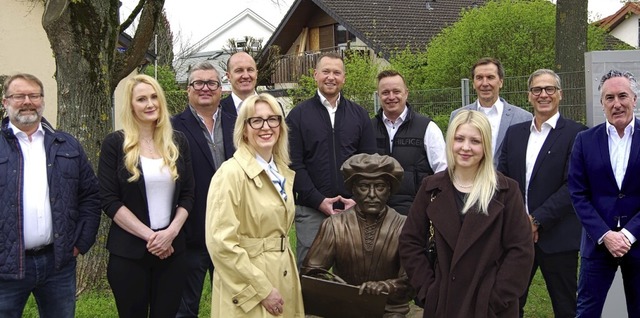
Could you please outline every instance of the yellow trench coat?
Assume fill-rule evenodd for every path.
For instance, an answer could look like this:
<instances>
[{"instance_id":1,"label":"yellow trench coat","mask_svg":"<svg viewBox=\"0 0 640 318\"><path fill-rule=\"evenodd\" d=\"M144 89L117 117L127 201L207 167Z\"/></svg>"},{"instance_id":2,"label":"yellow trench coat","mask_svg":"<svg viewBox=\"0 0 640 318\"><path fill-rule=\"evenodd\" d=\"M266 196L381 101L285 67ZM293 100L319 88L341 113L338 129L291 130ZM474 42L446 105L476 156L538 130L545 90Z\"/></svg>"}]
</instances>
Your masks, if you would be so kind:
<instances>
[{"instance_id":1,"label":"yellow trench coat","mask_svg":"<svg viewBox=\"0 0 640 318\"><path fill-rule=\"evenodd\" d=\"M267 173L247 149L241 146L236 153L219 168L212 179L208 194L206 217L206 245L215 267L213 280L211 317L273 317L260 303L275 287L284 299L284 311L282 317L304 317L304 311L299 277L294 255L289 246L288 233L293 223L295 212L293 193L294 172L282 163L276 163L279 173L285 177L286 203L276 189Z\"/></svg>"}]
</instances>

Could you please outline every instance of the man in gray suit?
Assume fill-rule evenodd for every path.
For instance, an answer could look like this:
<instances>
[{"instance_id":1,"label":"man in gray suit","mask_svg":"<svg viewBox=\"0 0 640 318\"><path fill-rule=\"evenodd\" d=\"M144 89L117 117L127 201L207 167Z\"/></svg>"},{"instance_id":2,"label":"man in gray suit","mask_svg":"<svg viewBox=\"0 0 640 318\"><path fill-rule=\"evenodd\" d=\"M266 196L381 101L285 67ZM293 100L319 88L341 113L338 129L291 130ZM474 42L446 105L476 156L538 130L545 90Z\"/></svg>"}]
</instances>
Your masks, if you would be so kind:
<instances>
[{"instance_id":1,"label":"man in gray suit","mask_svg":"<svg viewBox=\"0 0 640 318\"><path fill-rule=\"evenodd\" d=\"M492 148L494 158L499 158L501 151L503 141L508 127L523 122L531 122L533 115L519 107L510 104L499 96L499 92L503 85L504 73L504 69L500 61L494 58L482 58L474 64L471 70L473 85L478 97L477 101L473 103L455 110L451 113L450 122L461 109L477 110L485 114L489 120L492 130ZM494 166L497 166L499 160L494 160Z\"/></svg>"}]
</instances>

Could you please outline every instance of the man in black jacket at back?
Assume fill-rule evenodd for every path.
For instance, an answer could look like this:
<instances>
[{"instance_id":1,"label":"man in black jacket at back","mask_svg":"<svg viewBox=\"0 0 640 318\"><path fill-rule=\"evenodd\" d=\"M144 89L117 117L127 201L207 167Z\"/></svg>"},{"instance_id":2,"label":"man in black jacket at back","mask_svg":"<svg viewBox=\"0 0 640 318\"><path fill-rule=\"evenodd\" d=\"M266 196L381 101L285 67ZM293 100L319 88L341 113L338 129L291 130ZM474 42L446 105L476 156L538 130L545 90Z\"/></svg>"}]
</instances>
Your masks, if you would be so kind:
<instances>
[{"instance_id":1,"label":"man in black jacket at back","mask_svg":"<svg viewBox=\"0 0 640 318\"><path fill-rule=\"evenodd\" d=\"M296 210L297 256L299 268L325 218L353 207L355 203L350 197L344 186L344 181L340 168L345 160L357 153L374 153L376 149L370 118L366 110L359 105L341 96L341 90L345 81L345 67L341 56L335 53L327 53L318 60L314 74L318 89L317 94L312 98L302 102L292 109L286 119L290 130L290 143L291 167L296 173L294 184L294 191L296 195Z\"/></svg>"}]
</instances>

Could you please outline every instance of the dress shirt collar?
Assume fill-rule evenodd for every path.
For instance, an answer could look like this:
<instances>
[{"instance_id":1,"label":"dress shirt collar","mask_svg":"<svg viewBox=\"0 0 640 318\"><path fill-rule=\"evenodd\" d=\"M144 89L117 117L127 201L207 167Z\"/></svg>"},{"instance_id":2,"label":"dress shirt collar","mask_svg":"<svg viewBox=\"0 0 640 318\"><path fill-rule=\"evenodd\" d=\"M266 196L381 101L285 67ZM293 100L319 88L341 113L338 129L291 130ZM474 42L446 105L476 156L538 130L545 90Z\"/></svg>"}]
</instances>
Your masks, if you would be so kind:
<instances>
[{"instance_id":1,"label":"dress shirt collar","mask_svg":"<svg viewBox=\"0 0 640 318\"><path fill-rule=\"evenodd\" d=\"M328 108L337 108L338 104L339 106L341 95L341 93L339 93L337 98L336 101L335 107L333 105L332 106L328 100L318 89L317 92L318 96L319 95L321 103L326 107Z\"/></svg>"},{"instance_id":2,"label":"dress shirt collar","mask_svg":"<svg viewBox=\"0 0 640 318\"><path fill-rule=\"evenodd\" d=\"M27 141L29 140L29 136L23 131L18 128L10 121L9 122L8 127L13 130L14 135L22 140ZM44 136L44 130L42 126L42 123L39 123L38 126L37 130L32 134L32 136L36 136L36 135L40 136Z\"/></svg>"},{"instance_id":3,"label":"dress shirt collar","mask_svg":"<svg viewBox=\"0 0 640 318\"><path fill-rule=\"evenodd\" d=\"M624 136L632 136L634 131L635 118L633 118L629 124L625 127L624 132ZM611 138L611 132L618 136L616 127L609 123L608 120L605 120L606 130L607 135Z\"/></svg>"},{"instance_id":4,"label":"dress shirt collar","mask_svg":"<svg viewBox=\"0 0 640 318\"><path fill-rule=\"evenodd\" d=\"M552 116L546 121L541 124L541 131L543 130L545 125L550 127L551 129L555 129L560 116L559 112L558 112ZM538 131L535 125L535 116L532 120L531 124L530 129L531 132L536 131Z\"/></svg>"},{"instance_id":5,"label":"dress shirt collar","mask_svg":"<svg viewBox=\"0 0 640 318\"><path fill-rule=\"evenodd\" d=\"M399 125L406 121L406 118L408 114L408 106L407 108L405 103L405 107L403 111L393 123L389 118L388 118L384 112L383 110L382 112L383 118L383 122L394 125Z\"/></svg>"},{"instance_id":6,"label":"dress shirt collar","mask_svg":"<svg viewBox=\"0 0 640 318\"><path fill-rule=\"evenodd\" d=\"M231 94L234 103L235 109L236 107L236 112L239 112L239 108L240 108L243 101L242 99L232 91ZM257 95L257 91L256 93L254 89L254 95Z\"/></svg>"},{"instance_id":7,"label":"dress shirt collar","mask_svg":"<svg viewBox=\"0 0 640 318\"><path fill-rule=\"evenodd\" d=\"M503 112L504 106L504 104L500 97L498 98L492 107L489 108L481 106L480 102L478 99L476 102L477 110L482 112L487 115L492 114L490 113L496 112L498 116L501 116Z\"/></svg>"}]
</instances>

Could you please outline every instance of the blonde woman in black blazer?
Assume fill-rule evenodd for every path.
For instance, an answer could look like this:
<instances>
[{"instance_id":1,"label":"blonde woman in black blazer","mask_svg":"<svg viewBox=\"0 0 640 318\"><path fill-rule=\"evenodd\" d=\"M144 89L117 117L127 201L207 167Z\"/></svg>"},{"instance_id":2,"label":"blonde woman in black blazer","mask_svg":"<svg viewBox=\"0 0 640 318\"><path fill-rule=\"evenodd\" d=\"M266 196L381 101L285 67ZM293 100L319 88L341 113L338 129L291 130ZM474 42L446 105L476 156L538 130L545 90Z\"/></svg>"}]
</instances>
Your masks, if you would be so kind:
<instances>
[{"instance_id":1,"label":"blonde woman in black blazer","mask_svg":"<svg viewBox=\"0 0 640 318\"><path fill-rule=\"evenodd\" d=\"M182 227L193 205L194 185L188 143L183 134L172 130L163 90L154 79L145 75L138 75L129 80L126 85L122 119L123 129L109 134L104 140L101 151L98 173L101 186L102 208L113 221L110 228L107 244L110 253L107 276L114 295L119 317L175 317L180 302L185 273L184 247L185 243Z\"/></svg>"}]
</instances>

